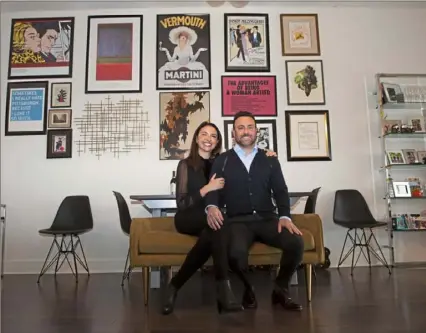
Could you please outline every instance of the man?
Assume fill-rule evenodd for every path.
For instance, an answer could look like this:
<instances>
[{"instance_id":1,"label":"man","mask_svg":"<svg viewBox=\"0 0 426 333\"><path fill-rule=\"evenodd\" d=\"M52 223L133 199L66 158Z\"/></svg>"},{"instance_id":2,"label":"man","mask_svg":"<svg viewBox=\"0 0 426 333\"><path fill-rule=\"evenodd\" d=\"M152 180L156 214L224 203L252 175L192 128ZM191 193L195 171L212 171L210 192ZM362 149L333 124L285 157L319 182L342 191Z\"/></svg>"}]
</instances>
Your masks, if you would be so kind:
<instances>
[{"instance_id":1,"label":"man","mask_svg":"<svg viewBox=\"0 0 426 333\"><path fill-rule=\"evenodd\" d=\"M213 164L211 175L225 178L225 185L222 190L210 192L206 197L206 207L208 223L211 228L216 230L227 222L230 234L230 266L244 282L245 288L242 303L245 308L257 308L257 303L253 289L244 273L248 266L249 249L255 241L259 241L282 250L284 254L281 258L279 275L278 273L272 295L272 303L281 305L284 309L300 311L302 307L291 300L289 296L289 287L291 278L302 259L304 246L301 232L293 223L291 219L289 197L287 188L278 159L273 157L267 157L263 151L259 150L256 145L257 129L255 119L250 112L239 112L234 116L233 133L236 144L234 148L220 155ZM272 191L278 211L277 216L272 196ZM226 205L226 214L219 209Z\"/></svg>"}]
</instances>

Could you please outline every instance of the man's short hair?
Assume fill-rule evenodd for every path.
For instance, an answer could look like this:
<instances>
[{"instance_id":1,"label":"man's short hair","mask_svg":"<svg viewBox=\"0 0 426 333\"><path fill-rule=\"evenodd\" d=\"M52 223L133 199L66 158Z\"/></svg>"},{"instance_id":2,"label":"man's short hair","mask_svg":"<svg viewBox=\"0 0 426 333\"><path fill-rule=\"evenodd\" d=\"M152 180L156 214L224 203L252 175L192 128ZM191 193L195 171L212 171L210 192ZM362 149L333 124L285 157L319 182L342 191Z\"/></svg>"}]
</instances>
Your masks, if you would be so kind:
<instances>
[{"instance_id":1,"label":"man's short hair","mask_svg":"<svg viewBox=\"0 0 426 333\"><path fill-rule=\"evenodd\" d=\"M235 123L238 118L243 117L249 117L253 119L256 125L256 120L252 113L247 111L239 111L234 115L233 124L234 129L235 127Z\"/></svg>"}]
</instances>

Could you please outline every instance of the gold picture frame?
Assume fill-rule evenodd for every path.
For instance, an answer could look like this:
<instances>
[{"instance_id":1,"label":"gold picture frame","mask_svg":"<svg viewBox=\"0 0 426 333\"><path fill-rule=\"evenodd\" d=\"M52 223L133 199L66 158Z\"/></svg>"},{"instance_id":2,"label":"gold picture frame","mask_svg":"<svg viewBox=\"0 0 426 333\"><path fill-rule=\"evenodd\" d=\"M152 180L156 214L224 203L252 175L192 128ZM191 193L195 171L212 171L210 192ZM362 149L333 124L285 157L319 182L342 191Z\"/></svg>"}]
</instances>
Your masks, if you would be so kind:
<instances>
[{"instance_id":1,"label":"gold picture frame","mask_svg":"<svg viewBox=\"0 0 426 333\"><path fill-rule=\"evenodd\" d=\"M309 110L297 111L285 111L286 138L287 154L287 160L296 162L305 161L332 161L332 155L330 129L329 113L328 110Z\"/></svg>"},{"instance_id":2,"label":"gold picture frame","mask_svg":"<svg viewBox=\"0 0 426 333\"><path fill-rule=\"evenodd\" d=\"M280 17L281 37L282 51L282 56L317 56L321 55L318 18L318 14L281 14Z\"/></svg>"}]
</instances>

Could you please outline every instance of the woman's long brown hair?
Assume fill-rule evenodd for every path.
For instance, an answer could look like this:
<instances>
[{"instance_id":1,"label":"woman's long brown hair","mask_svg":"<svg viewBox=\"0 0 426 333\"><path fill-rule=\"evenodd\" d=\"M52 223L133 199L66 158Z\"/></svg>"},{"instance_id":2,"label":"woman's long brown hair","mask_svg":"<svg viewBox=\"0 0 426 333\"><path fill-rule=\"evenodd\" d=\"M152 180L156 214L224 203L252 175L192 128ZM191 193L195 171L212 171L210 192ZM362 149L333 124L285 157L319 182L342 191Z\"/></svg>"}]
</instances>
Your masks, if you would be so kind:
<instances>
[{"instance_id":1,"label":"woman's long brown hair","mask_svg":"<svg viewBox=\"0 0 426 333\"><path fill-rule=\"evenodd\" d=\"M196 140L202 128L209 126L213 127L217 133L217 145L213 150L210 158L214 158L217 155L221 153L222 149L222 136L217 126L213 123L205 121L206 122L201 123L195 131L193 137L192 141L189 155L187 158L188 165L192 166L196 170L204 167L204 163L202 162L202 158L199 156L198 151L199 147Z\"/></svg>"}]
</instances>

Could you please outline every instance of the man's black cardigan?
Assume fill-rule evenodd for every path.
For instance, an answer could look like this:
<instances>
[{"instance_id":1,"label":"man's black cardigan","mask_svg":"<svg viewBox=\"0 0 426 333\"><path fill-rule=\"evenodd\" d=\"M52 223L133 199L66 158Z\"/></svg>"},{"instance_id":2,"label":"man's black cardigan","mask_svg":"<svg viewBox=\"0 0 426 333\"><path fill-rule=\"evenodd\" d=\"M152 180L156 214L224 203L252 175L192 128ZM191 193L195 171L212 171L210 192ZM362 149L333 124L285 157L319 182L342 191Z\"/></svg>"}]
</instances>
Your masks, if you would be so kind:
<instances>
[{"instance_id":1,"label":"man's black cardigan","mask_svg":"<svg viewBox=\"0 0 426 333\"><path fill-rule=\"evenodd\" d=\"M225 177L225 187L221 190L209 192L205 198L206 206L213 205L220 207L226 206L226 216L231 217L256 213L260 215L269 215L276 212L272 199L272 190L280 218L284 216L291 218L290 213L290 201L287 186L281 168L279 161L276 157L268 157L264 151L259 149L250 167L250 172L248 172L245 166L233 148L220 155L215 161L212 167L210 178L216 173L216 178Z\"/></svg>"}]
</instances>

